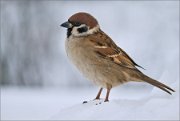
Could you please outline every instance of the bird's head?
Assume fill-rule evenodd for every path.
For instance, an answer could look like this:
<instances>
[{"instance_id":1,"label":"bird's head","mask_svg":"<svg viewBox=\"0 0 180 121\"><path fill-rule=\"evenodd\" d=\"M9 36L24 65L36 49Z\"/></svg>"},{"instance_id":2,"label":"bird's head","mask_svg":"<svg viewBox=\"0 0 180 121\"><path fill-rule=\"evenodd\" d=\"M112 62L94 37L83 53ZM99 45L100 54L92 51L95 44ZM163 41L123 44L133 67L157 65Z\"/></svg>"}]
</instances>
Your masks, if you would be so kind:
<instances>
[{"instance_id":1,"label":"bird's head","mask_svg":"<svg viewBox=\"0 0 180 121\"><path fill-rule=\"evenodd\" d=\"M63 27L67 28L67 37L71 36L71 35L79 37L77 36L85 36L96 33L100 29L99 25L97 21L94 17L87 13L83 12L78 12L80 13L77 13L71 16L68 20L69 21L67 21L60 25Z\"/></svg>"}]
</instances>

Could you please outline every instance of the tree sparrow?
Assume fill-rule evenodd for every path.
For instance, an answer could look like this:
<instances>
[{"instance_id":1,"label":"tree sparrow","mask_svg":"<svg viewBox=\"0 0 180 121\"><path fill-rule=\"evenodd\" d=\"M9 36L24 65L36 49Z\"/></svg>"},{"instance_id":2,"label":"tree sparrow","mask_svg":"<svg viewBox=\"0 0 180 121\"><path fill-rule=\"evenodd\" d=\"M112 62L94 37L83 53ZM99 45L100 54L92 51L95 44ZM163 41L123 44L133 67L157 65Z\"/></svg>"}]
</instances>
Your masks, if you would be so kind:
<instances>
[{"instance_id":1,"label":"tree sparrow","mask_svg":"<svg viewBox=\"0 0 180 121\"><path fill-rule=\"evenodd\" d=\"M73 15L69 18L67 22L61 24L61 26L67 28L67 38L65 43L66 51L67 55L74 65L78 68L80 72L90 80L101 87L95 99L99 99L103 88L106 88L107 90L106 96L104 102L108 101L108 99L111 88L124 83L132 81L139 82L146 82L159 88L165 91L170 94L172 93L170 91L174 92L175 91L168 86L149 77L144 74L139 70L138 71L137 67L143 68L135 63L132 59L126 52L116 45L110 37L101 30L97 20L88 13L80 12Z\"/></svg>"}]
</instances>

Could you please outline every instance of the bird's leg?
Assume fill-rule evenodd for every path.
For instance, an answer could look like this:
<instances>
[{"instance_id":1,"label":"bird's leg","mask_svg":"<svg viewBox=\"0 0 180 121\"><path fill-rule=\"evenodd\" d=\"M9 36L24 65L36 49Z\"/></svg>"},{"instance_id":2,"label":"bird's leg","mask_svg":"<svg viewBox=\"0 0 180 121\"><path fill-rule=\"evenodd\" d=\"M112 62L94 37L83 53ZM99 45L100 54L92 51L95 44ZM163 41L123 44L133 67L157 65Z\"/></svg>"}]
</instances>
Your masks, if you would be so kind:
<instances>
[{"instance_id":1,"label":"bird's leg","mask_svg":"<svg viewBox=\"0 0 180 121\"><path fill-rule=\"evenodd\" d=\"M101 93L103 89L104 88L100 88L100 89L95 99L95 100L99 100L100 98Z\"/></svg>"},{"instance_id":2,"label":"bird's leg","mask_svg":"<svg viewBox=\"0 0 180 121\"><path fill-rule=\"evenodd\" d=\"M109 94L111 89L106 88L108 89L107 90L106 97L104 102L108 102L109 101L108 97L109 99Z\"/></svg>"}]
</instances>

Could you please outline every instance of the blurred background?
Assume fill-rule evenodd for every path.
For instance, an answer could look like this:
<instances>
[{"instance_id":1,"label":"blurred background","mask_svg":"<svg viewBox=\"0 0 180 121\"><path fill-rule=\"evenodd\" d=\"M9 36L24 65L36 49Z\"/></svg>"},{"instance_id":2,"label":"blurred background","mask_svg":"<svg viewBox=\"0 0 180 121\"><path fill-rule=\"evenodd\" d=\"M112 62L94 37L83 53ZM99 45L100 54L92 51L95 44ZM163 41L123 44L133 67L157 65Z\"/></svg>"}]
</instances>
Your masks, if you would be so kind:
<instances>
[{"instance_id":1,"label":"blurred background","mask_svg":"<svg viewBox=\"0 0 180 121\"><path fill-rule=\"evenodd\" d=\"M84 78L69 61L66 55L64 46L66 35L66 30L59 25L66 21L72 15L77 12L87 12L96 17L100 25L101 29L105 32L123 49L140 65L147 70L141 70L146 74L167 84L171 84L177 81L179 85L179 1L45 1L29 1L15 0L11 1L1 0L0 5L1 14L0 21L1 30L0 67L0 81L1 89L4 89L4 97L7 91L6 88L17 88L21 87L26 88L32 87L41 88L63 88L70 89L74 88L95 87L92 83ZM6 110L3 116L9 116L9 112ZM153 89L150 85L142 87L147 87ZM4 117L4 119L12 119L9 117ZM13 98L3 98L8 100Z\"/></svg>"},{"instance_id":2,"label":"blurred background","mask_svg":"<svg viewBox=\"0 0 180 121\"><path fill-rule=\"evenodd\" d=\"M0 73L1 71L0 81L1 85L12 86L56 86L60 87L65 86L86 86L91 84L87 81L84 81L84 79L68 60L66 56L64 45L66 34L66 30L60 27L59 25L68 19L74 13L82 11L90 13L97 18L102 29L122 48L140 65L147 69L145 72L158 79L166 69L171 76L172 81L176 79L179 73L178 71L179 63L179 42L178 38L179 30L179 13L178 11L179 7L176 1L152 2L144 1L146 2L133 2L115 1L111 2L106 1L102 2L88 1L23 1L18 1L1 1L1 64Z\"/></svg>"},{"instance_id":3,"label":"blurred background","mask_svg":"<svg viewBox=\"0 0 180 121\"><path fill-rule=\"evenodd\" d=\"M83 2L71 1L66 2L64 1L1 1L1 64L0 73L1 71L0 81L1 85L12 86L56 86L60 87L79 86L86 86L92 84L87 81L85 81L69 61L66 55L64 46L66 34L66 30L60 27L59 25L68 19L74 13L82 11L90 13L97 18L102 29L140 65L146 68L146 72L151 76L158 79L165 69L171 76L171 80L175 80L179 74L178 70L179 64L179 42L178 38L179 30L179 15L178 11L179 7L177 2L163 1L165 2L132 2L116 1L110 2L106 1L102 2L98 1L94 2L87 1Z\"/></svg>"}]
</instances>

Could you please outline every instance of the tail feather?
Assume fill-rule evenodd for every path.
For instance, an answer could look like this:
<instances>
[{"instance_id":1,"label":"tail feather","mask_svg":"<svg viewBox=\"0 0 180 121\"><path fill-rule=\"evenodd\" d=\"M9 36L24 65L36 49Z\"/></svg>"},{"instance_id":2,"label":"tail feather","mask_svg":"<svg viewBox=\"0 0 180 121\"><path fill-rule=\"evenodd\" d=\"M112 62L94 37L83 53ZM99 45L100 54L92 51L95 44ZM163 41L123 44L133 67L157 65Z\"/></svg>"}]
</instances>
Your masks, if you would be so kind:
<instances>
[{"instance_id":1,"label":"tail feather","mask_svg":"<svg viewBox=\"0 0 180 121\"><path fill-rule=\"evenodd\" d=\"M151 78L145 75L144 74L144 79L143 80L148 83L155 86L168 93L171 94L171 90L173 92L176 92L174 90L166 85Z\"/></svg>"}]
</instances>

